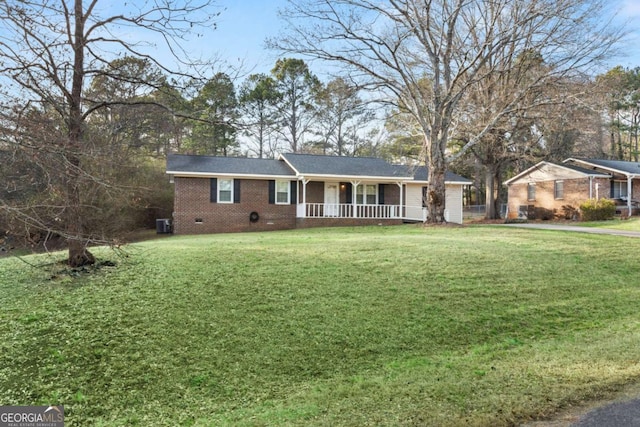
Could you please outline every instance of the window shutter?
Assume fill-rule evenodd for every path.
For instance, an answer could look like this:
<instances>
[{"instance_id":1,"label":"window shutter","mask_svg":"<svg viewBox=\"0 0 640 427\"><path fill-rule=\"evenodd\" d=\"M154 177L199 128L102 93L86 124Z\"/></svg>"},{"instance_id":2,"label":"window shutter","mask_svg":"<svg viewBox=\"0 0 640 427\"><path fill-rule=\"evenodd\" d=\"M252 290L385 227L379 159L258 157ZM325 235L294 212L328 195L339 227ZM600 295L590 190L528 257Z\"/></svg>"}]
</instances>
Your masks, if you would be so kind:
<instances>
[{"instance_id":1,"label":"window shutter","mask_svg":"<svg viewBox=\"0 0 640 427\"><path fill-rule=\"evenodd\" d=\"M239 179L234 179L234 198L233 202L237 204L238 203L240 203L240 188L241 180Z\"/></svg>"},{"instance_id":2,"label":"window shutter","mask_svg":"<svg viewBox=\"0 0 640 427\"><path fill-rule=\"evenodd\" d=\"M384 194L385 184L379 184L378 189L378 204L383 205L385 204L384 199Z\"/></svg>"},{"instance_id":3,"label":"window shutter","mask_svg":"<svg viewBox=\"0 0 640 427\"><path fill-rule=\"evenodd\" d=\"M290 204L295 205L293 204L297 204L297 181L291 181L290 192Z\"/></svg>"},{"instance_id":4,"label":"window shutter","mask_svg":"<svg viewBox=\"0 0 640 427\"><path fill-rule=\"evenodd\" d=\"M271 204L275 204L275 180L269 180L268 183L268 203Z\"/></svg>"},{"instance_id":5,"label":"window shutter","mask_svg":"<svg viewBox=\"0 0 640 427\"><path fill-rule=\"evenodd\" d=\"M353 202L353 185L350 183L346 183L345 187L346 191L346 203L348 204L352 204Z\"/></svg>"},{"instance_id":6,"label":"window shutter","mask_svg":"<svg viewBox=\"0 0 640 427\"><path fill-rule=\"evenodd\" d=\"M612 178L610 182L610 198L613 199L615 198L615 191L614 189L615 183Z\"/></svg>"},{"instance_id":7,"label":"window shutter","mask_svg":"<svg viewBox=\"0 0 640 427\"><path fill-rule=\"evenodd\" d=\"M210 181L210 202L212 203L216 203L217 201L217 178L211 178Z\"/></svg>"}]
</instances>

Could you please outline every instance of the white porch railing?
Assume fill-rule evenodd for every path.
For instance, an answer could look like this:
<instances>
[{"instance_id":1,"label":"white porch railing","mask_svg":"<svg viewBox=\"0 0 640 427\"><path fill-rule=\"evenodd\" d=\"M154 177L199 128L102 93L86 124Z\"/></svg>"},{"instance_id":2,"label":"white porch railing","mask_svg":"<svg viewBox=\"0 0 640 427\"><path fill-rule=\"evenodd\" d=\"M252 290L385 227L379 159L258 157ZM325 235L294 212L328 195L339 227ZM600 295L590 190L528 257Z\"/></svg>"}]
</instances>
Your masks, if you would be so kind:
<instances>
[{"instance_id":1,"label":"white porch railing","mask_svg":"<svg viewBox=\"0 0 640 427\"><path fill-rule=\"evenodd\" d=\"M387 219L395 219L400 218L401 207L397 205L366 205L314 203L298 204L298 217L302 213L303 217L314 218L354 218Z\"/></svg>"}]
</instances>

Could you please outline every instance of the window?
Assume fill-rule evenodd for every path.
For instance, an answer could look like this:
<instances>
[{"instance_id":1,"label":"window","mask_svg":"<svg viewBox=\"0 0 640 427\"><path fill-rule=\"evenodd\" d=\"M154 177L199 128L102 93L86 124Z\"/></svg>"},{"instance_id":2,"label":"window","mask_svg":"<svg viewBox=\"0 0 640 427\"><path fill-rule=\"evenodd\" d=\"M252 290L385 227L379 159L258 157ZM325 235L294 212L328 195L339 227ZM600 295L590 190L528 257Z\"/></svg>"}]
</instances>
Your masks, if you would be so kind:
<instances>
[{"instance_id":1,"label":"window","mask_svg":"<svg viewBox=\"0 0 640 427\"><path fill-rule=\"evenodd\" d=\"M429 187L424 186L423 188L422 186L422 207L424 208L428 207L427 203L428 199L428 191Z\"/></svg>"},{"instance_id":2,"label":"window","mask_svg":"<svg viewBox=\"0 0 640 427\"><path fill-rule=\"evenodd\" d=\"M528 201L529 200L535 200L536 195L535 193L536 188L535 183L528 183L527 192Z\"/></svg>"},{"instance_id":3,"label":"window","mask_svg":"<svg viewBox=\"0 0 640 427\"><path fill-rule=\"evenodd\" d=\"M233 190L234 186L233 183L233 179L218 179L218 203L233 203Z\"/></svg>"},{"instance_id":4,"label":"window","mask_svg":"<svg viewBox=\"0 0 640 427\"><path fill-rule=\"evenodd\" d=\"M367 184L365 185L358 185L356 192L356 204L377 204L377 190L378 186L375 184Z\"/></svg>"},{"instance_id":5,"label":"window","mask_svg":"<svg viewBox=\"0 0 640 427\"><path fill-rule=\"evenodd\" d=\"M563 199L564 193L564 182L562 181L555 181L554 184L554 195L555 199Z\"/></svg>"},{"instance_id":6,"label":"window","mask_svg":"<svg viewBox=\"0 0 640 427\"><path fill-rule=\"evenodd\" d=\"M625 181L612 181L611 192L611 197L614 199L622 199L627 197L627 182Z\"/></svg>"},{"instance_id":7,"label":"window","mask_svg":"<svg viewBox=\"0 0 640 427\"><path fill-rule=\"evenodd\" d=\"M290 181L276 181L276 204L290 204L290 187L291 189Z\"/></svg>"}]
</instances>

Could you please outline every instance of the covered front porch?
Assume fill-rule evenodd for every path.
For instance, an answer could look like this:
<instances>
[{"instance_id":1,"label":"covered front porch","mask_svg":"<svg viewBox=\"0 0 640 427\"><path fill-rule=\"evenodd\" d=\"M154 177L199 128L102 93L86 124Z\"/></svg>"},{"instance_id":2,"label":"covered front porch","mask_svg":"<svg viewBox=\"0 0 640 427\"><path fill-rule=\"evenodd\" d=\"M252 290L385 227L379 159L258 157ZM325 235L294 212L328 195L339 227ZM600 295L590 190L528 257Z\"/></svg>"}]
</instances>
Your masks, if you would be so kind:
<instances>
[{"instance_id":1,"label":"covered front porch","mask_svg":"<svg viewBox=\"0 0 640 427\"><path fill-rule=\"evenodd\" d=\"M299 195L297 207L297 218L376 219L400 219L404 218L403 182L378 182L353 180L348 182L332 181L321 181L299 180Z\"/></svg>"}]
</instances>

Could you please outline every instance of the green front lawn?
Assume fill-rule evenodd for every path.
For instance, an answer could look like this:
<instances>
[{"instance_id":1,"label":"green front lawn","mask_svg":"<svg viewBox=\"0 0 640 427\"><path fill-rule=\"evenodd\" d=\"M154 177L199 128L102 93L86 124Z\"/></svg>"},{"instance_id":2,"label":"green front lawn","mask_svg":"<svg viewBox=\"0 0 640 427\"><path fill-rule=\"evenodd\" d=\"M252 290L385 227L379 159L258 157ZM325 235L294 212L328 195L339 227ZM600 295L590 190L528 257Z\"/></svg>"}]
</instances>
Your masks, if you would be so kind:
<instances>
[{"instance_id":1,"label":"green front lawn","mask_svg":"<svg viewBox=\"0 0 640 427\"><path fill-rule=\"evenodd\" d=\"M636 231L640 231L640 217L636 217L626 218L616 218L611 220L605 221L576 222L571 225L599 228L606 228L619 230Z\"/></svg>"},{"instance_id":2,"label":"green front lawn","mask_svg":"<svg viewBox=\"0 0 640 427\"><path fill-rule=\"evenodd\" d=\"M0 260L0 405L64 404L67 426L286 425L509 425L549 414L564 406L599 395L640 378L640 266L638 262L640 239L496 227L441 227L398 226L299 230L295 231L167 238L131 245L124 255L97 249L98 258L116 261L117 267L103 266L96 274L51 273L61 266L36 269L15 258ZM30 263L49 263L50 255L24 258Z\"/></svg>"}]
</instances>

